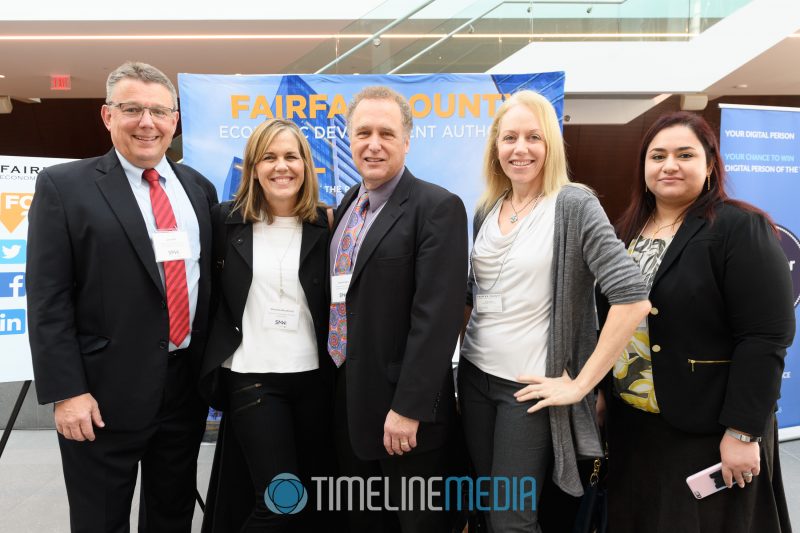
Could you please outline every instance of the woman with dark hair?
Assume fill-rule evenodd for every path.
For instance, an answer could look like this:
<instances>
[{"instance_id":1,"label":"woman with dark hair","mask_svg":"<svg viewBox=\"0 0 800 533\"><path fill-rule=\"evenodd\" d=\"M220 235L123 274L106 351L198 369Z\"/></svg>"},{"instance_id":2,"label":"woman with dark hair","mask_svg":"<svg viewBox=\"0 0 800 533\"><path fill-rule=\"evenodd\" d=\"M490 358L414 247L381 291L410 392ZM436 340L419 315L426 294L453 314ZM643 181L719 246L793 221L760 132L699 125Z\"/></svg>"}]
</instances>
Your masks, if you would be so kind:
<instances>
[{"instance_id":1,"label":"woman with dark hair","mask_svg":"<svg viewBox=\"0 0 800 533\"><path fill-rule=\"evenodd\" d=\"M217 301L201 370L200 390L213 408L224 411L211 478L203 531L231 533L242 531L313 531L332 530L317 511L311 476L330 476L334 460L330 443L334 366L326 348L329 302L325 288L329 228L326 208L318 202L318 184L307 139L293 122L270 119L255 128L245 147L241 181L233 201L221 203L212 210L214 268L212 299Z\"/></svg>"},{"instance_id":2,"label":"woman with dark hair","mask_svg":"<svg viewBox=\"0 0 800 533\"><path fill-rule=\"evenodd\" d=\"M725 189L725 172L716 137L703 118L681 111L660 117L644 136L631 203L616 227L646 279L652 309L613 368L605 394L608 407L607 435L609 447L609 524L614 532L790 532L780 473L775 413L787 346L791 344L795 329L791 282L787 262L777 240L774 224L760 209L729 198ZM721 462L721 482L730 488L697 500L685 478ZM606 307L599 298L601 322Z\"/></svg>"}]
</instances>

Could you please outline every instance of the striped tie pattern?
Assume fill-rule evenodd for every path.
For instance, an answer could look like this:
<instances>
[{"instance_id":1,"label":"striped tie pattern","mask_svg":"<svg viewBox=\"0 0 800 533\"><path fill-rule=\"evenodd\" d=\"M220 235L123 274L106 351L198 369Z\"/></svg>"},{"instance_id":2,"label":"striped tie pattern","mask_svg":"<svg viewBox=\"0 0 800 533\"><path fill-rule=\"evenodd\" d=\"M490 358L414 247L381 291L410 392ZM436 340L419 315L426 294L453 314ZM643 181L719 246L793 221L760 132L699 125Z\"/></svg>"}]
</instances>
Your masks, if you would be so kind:
<instances>
[{"instance_id":1,"label":"striped tie pattern","mask_svg":"<svg viewBox=\"0 0 800 533\"><path fill-rule=\"evenodd\" d=\"M353 259L359 234L364 224L366 212L369 206L368 192L364 192L358 199L340 239L334 265L334 275L340 275L352 272ZM344 363L346 357L347 335L347 328L346 303L331 303L329 321L328 352L338 368Z\"/></svg>"},{"instance_id":2,"label":"striped tie pattern","mask_svg":"<svg viewBox=\"0 0 800 533\"><path fill-rule=\"evenodd\" d=\"M163 262L169 321L169 339L177 348L182 343L190 331L189 318L189 302L185 263L183 259ZM148 169L143 172L143 177L149 184L149 192L157 229L162 230L173 230L177 228L176 218L166 193L159 183L159 173L154 169Z\"/></svg>"}]
</instances>

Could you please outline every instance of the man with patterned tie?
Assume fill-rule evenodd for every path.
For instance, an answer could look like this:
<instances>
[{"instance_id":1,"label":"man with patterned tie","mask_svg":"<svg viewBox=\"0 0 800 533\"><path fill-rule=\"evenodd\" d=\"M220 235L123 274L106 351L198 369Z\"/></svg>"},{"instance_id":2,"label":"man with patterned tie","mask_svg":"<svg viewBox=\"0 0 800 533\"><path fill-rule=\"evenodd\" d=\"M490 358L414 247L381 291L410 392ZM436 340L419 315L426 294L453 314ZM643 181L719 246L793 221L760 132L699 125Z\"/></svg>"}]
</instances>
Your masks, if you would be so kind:
<instances>
[{"instance_id":1,"label":"man with patterned tie","mask_svg":"<svg viewBox=\"0 0 800 533\"><path fill-rule=\"evenodd\" d=\"M177 98L174 86L162 72L148 64L127 62L110 74L107 83L107 99L101 113L114 148L104 156L49 167L39 174L29 216L27 283L30 341L39 403L55 403L55 420L69 502L71 530L85 532L128 532L131 504L139 464L142 472L139 531L190 532L194 508L196 463L207 411L196 392L196 373L203 347L210 295L210 208L217 200L213 185L193 169L169 161L165 155L178 123Z\"/></svg>"},{"instance_id":2,"label":"man with patterned tie","mask_svg":"<svg viewBox=\"0 0 800 533\"><path fill-rule=\"evenodd\" d=\"M336 415L336 442L342 475L387 478L390 493L379 498L390 509L398 508L404 495L403 478L447 476L455 418L455 408L451 361L462 322L467 271L467 216L461 199L442 188L414 177L404 165L412 128L411 109L403 96L385 87L367 87L356 95L348 110L348 129L353 160L363 180L346 193L336 213L330 250L332 299L327 349L337 366ZM448 532L447 514L420 508L415 501L414 510L348 512L350 532ZM354 509L364 502L349 502ZM430 501L442 504L435 495Z\"/></svg>"}]
</instances>

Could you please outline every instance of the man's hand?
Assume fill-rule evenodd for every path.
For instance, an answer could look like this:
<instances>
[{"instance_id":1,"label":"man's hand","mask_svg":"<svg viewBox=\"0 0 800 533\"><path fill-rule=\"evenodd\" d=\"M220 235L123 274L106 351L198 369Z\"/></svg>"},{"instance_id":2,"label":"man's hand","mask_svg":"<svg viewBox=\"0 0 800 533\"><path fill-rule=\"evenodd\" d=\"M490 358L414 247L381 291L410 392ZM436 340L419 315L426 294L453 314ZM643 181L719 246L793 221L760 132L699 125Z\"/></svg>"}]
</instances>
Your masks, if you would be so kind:
<instances>
[{"instance_id":1,"label":"man's hand","mask_svg":"<svg viewBox=\"0 0 800 533\"><path fill-rule=\"evenodd\" d=\"M99 408L97 402L89 392L55 404L55 423L57 431L63 435L67 440L83 441L87 440L94 441L95 437L93 426L104 427Z\"/></svg>"},{"instance_id":2,"label":"man's hand","mask_svg":"<svg viewBox=\"0 0 800 533\"><path fill-rule=\"evenodd\" d=\"M383 441L386 450L389 455L401 455L405 452L408 452L417 446L416 436L420 421L405 417L391 410L387 414L384 426L384 437Z\"/></svg>"}]
</instances>

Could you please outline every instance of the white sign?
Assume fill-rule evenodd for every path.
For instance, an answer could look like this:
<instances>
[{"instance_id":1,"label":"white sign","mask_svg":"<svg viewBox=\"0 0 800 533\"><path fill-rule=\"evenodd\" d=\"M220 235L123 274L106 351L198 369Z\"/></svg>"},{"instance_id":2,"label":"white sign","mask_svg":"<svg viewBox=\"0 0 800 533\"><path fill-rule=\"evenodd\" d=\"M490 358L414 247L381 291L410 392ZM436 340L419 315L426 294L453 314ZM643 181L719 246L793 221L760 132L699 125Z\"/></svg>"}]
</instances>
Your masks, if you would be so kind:
<instances>
[{"instance_id":1,"label":"white sign","mask_svg":"<svg viewBox=\"0 0 800 533\"><path fill-rule=\"evenodd\" d=\"M33 374L28 337L25 267L28 222L27 215L34 192L35 182L39 172L46 167L71 160L50 158L7 156L0 155L0 382L33 380Z\"/></svg>"}]
</instances>

